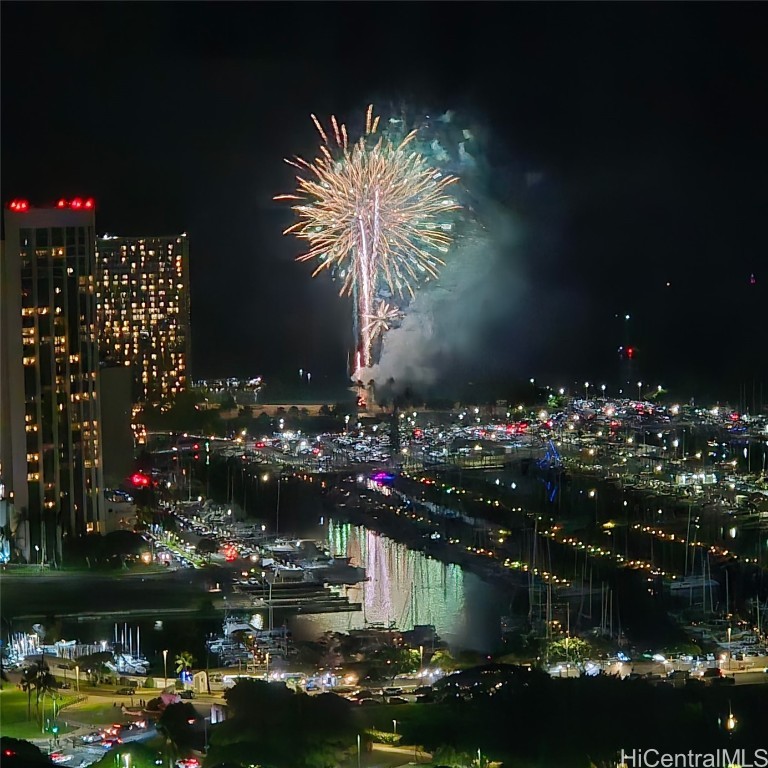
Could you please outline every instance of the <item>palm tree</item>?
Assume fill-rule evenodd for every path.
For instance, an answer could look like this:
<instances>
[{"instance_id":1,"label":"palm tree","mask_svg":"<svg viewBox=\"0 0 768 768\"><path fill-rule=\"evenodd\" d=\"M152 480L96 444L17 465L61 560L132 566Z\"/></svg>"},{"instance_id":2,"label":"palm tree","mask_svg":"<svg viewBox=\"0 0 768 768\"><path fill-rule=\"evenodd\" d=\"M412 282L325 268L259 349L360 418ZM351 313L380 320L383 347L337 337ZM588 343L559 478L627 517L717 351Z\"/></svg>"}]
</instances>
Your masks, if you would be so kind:
<instances>
[{"instance_id":1,"label":"palm tree","mask_svg":"<svg viewBox=\"0 0 768 768\"><path fill-rule=\"evenodd\" d=\"M26 691L28 695L28 719L31 719L31 691L37 687L39 668L37 664L33 664L23 670L21 678L21 684L22 690Z\"/></svg>"},{"instance_id":2,"label":"palm tree","mask_svg":"<svg viewBox=\"0 0 768 768\"><path fill-rule=\"evenodd\" d=\"M44 700L46 695L50 696L54 705L53 714L55 720L56 714L55 706L57 693L57 682L55 678L50 672L46 666L41 670L37 680L37 691L38 703L37 708L40 709L39 705L39 701L42 697L43 703L43 710L40 716L42 725L44 717Z\"/></svg>"},{"instance_id":3,"label":"palm tree","mask_svg":"<svg viewBox=\"0 0 768 768\"><path fill-rule=\"evenodd\" d=\"M182 651L177 654L175 661L177 675L187 670L190 670L195 660L191 653L188 651Z\"/></svg>"},{"instance_id":4,"label":"palm tree","mask_svg":"<svg viewBox=\"0 0 768 768\"><path fill-rule=\"evenodd\" d=\"M31 694L34 689L36 698L36 709L39 713L40 698L48 694L53 696L56 691L56 681L54 676L50 672L47 666L42 662L33 664L23 670L21 681L22 690L26 691L28 695L28 719L31 719Z\"/></svg>"}]
</instances>

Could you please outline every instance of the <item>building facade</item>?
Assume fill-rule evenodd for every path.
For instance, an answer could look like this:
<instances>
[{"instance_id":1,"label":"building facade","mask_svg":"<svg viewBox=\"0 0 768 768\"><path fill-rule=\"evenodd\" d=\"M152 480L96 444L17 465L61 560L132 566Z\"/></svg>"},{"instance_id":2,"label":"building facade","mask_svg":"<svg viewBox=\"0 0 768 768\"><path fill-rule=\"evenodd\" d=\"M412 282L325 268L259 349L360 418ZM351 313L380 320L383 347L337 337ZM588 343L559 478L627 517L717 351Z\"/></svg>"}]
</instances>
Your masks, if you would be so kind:
<instances>
[{"instance_id":1,"label":"building facade","mask_svg":"<svg viewBox=\"0 0 768 768\"><path fill-rule=\"evenodd\" d=\"M188 387L190 351L190 319L188 241L186 234L167 237L104 237L97 240L96 250L97 278L96 285L100 354L105 362L132 367L134 402L155 405L169 402Z\"/></svg>"},{"instance_id":2,"label":"building facade","mask_svg":"<svg viewBox=\"0 0 768 768\"><path fill-rule=\"evenodd\" d=\"M25 201L12 201L5 213L5 240L0 271L0 422L0 469L5 485L5 496L11 507L9 524L15 547L30 562L60 562L63 539L103 528L103 495L98 346L96 325L94 202L75 198L50 207L32 207Z\"/></svg>"}]
</instances>

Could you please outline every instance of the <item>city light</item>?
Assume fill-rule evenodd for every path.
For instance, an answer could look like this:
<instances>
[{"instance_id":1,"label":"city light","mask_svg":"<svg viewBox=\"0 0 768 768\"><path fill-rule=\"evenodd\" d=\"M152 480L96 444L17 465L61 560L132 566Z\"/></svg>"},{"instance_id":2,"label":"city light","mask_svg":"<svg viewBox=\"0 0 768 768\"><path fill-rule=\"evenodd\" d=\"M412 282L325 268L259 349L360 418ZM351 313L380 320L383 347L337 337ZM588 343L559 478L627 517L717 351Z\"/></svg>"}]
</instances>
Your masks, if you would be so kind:
<instances>
[{"instance_id":1,"label":"city light","mask_svg":"<svg viewBox=\"0 0 768 768\"><path fill-rule=\"evenodd\" d=\"M151 481L148 476L138 472L131 475L131 481L134 487L140 488L149 486Z\"/></svg>"}]
</instances>

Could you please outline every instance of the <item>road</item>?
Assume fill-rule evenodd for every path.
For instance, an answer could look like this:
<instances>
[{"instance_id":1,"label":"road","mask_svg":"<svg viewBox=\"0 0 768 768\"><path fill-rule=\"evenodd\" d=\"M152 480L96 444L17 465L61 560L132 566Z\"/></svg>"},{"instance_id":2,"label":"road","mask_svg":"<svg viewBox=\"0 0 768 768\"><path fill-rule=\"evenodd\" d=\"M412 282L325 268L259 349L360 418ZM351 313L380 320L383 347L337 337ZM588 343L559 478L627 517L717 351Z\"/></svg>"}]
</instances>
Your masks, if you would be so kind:
<instances>
[{"instance_id":1,"label":"road","mask_svg":"<svg viewBox=\"0 0 768 768\"><path fill-rule=\"evenodd\" d=\"M741 685L764 684L768 683L768 674L762 671L748 672L743 672L734 674L735 682L736 685Z\"/></svg>"},{"instance_id":2,"label":"road","mask_svg":"<svg viewBox=\"0 0 768 768\"><path fill-rule=\"evenodd\" d=\"M400 747L374 743L372 752L361 751L359 758L355 755L345 764L343 764L343 768L393 768L404 765L412 765L431 762L431 754L419 750L415 747Z\"/></svg>"}]
</instances>

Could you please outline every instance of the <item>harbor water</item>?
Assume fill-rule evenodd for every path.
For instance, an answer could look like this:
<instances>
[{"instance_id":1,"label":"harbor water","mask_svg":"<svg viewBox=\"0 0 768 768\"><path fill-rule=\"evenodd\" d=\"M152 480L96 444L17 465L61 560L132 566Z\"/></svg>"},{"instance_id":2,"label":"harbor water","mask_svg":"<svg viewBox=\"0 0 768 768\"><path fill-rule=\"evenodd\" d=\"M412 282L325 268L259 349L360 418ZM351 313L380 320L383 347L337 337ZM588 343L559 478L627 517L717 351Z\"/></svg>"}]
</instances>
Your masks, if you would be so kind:
<instances>
[{"instance_id":1,"label":"harbor water","mask_svg":"<svg viewBox=\"0 0 768 768\"><path fill-rule=\"evenodd\" d=\"M333 552L349 557L352 563L366 568L367 581L343 588L351 603L361 603L361 611L297 616L289 618L289 625L297 638L314 639L326 632L341 632L373 626L387 627L408 630L418 625L433 625L441 638L453 648L469 648L480 651L490 651L497 647L500 637L501 617L508 612L508 600L501 591L455 565L438 561L365 527L330 519L324 522L323 535Z\"/></svg>"}]
</instances>

